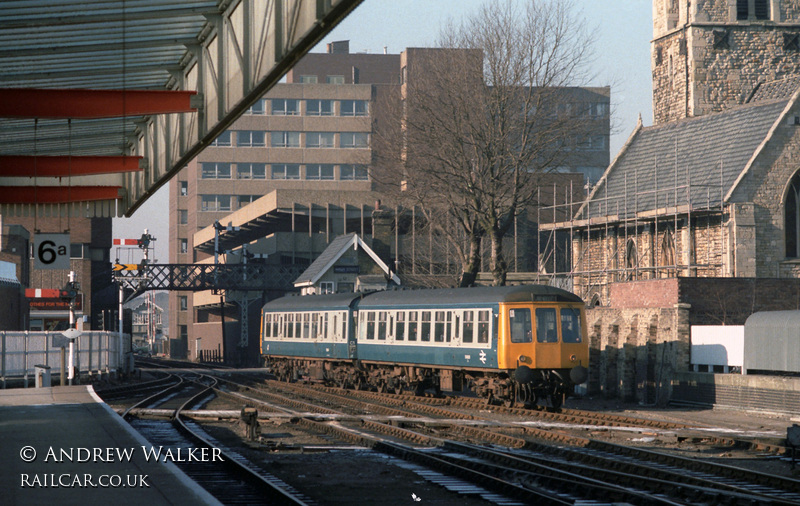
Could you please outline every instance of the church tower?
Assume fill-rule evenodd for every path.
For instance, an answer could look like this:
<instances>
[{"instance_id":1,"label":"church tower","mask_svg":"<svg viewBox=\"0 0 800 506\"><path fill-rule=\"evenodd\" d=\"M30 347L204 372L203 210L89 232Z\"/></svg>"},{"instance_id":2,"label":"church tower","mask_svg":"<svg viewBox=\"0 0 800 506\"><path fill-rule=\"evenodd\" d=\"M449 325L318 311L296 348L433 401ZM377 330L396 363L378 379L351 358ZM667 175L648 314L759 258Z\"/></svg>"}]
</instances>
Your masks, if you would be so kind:
<instances>
[{"instance_id":1,"label":"church tower","mask_svg":"<svg viewBox=\"0 0 800 506\"><path fill-rule=\"evenodd\" d=\"M800 79L800 2L796 0L653 0L653 39L651 43L651 62L653 85L654 124L721 111L746 102L760 84L792 77Z\"/></svg>"}]
</instances>

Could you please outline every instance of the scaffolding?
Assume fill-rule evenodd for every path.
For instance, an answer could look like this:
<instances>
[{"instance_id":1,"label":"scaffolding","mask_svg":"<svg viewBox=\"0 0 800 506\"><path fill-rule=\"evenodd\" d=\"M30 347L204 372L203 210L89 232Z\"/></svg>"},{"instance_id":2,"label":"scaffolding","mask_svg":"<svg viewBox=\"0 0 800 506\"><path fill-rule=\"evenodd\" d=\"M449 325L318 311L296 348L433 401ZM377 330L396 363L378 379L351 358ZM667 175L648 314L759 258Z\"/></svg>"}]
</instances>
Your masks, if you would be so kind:
<instances>
[{"instance_id":1,"label":"scaffolding","mask_svg":"<svg viewBox=\"0 0 800 506\"><path fill-rule=\"evenodd\" d=\"M573 291L593 306L608 304L607 284L614 282L683 276L690 277L725 276L732 274L725 259L728 244L723 163L718 164L718 182L710 182L711 170L693 178L688 168L680 174L677 168L677 148L673 182L667 188L659 188L659 167L657 157L653 162L653 177L644 182L647 188L640 188L639 169L634 169L631 182L629 172L624 173L623 194L609 195L608 179L603 178L601 190L588 193L585 199L576 202L571 184L560 203L554 188L552 205L539 207L537 218L540 239L537 248L538 266L537 282L563 287ZM558 266L558 253L569 255L568 270L548 272L541 266L549 265ZM562 253L557 246L557 235L559 231L568 233L570 247ZM559 215L570 216L566 221L556 221Z\"/></svg>"}]
</instances>

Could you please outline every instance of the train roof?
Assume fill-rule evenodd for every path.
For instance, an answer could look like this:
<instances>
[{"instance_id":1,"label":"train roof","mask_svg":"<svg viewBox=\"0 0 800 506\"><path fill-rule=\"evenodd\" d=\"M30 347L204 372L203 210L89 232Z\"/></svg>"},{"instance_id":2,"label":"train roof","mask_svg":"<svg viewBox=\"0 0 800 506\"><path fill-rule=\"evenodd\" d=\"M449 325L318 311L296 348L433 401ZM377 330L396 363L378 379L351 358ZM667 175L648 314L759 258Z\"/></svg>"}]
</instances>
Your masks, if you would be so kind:
<instances>
[{"instance_id":1,"label":"train roof","mask_svg":"<svg viewBox=\"0 0 800 506\"><path fill-rule=\"evenodd\" d=\"M442 307L464 305L494 304L504 302L582 302L581 298L574 294L565 290L545 285L520 285L516 286L428 289L410 290L406 289L382 291L373 293L365 297L359 303L359 308L364 308L396 306L416 306L421 305Z\"/></svg>"},{"instance_id":2,"label":"train roof","mask_svg":"<svg viewBox=\"0 0 800 506\"><path fill-rule=\"evenodd\" d=\"M349 293L318 295L307 295L303 296L295 295L290 295L273 300L264 305L263 309L269 311L280 311L293 310L306 311L315 309L322 310L334 310L338 309L343 310L348 309L353 301L363 296L365 294L349 292Z\"/></svg>"}]
</instances>

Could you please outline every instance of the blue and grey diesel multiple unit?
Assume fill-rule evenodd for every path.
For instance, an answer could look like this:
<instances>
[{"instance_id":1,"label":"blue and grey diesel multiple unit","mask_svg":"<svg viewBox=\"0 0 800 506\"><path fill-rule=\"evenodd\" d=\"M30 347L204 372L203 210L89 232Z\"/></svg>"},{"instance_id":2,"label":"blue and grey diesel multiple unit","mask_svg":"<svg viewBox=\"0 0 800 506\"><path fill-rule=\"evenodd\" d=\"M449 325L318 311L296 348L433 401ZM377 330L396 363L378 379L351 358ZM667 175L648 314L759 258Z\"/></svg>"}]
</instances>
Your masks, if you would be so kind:
<instances>
[{"instance_id":1,"label":"blue and grey diesel multiple unit","mask_svg":"<svg viewBox=\"0 0 800 506\"><path fill-rule=\"evenodd\" d=\"M495 400L511 405L531 405L542 399L558 408L575 385L586 381L589 354L583 301L571 292L543 285L388 291L328 295L288 296L266 303L262 315L262 356L278 379L289 380L302 378L342 386L400 392L409 388L420 394L427 389L461 392L468 390L490 401Z\"/></svg>"}]
</instances>

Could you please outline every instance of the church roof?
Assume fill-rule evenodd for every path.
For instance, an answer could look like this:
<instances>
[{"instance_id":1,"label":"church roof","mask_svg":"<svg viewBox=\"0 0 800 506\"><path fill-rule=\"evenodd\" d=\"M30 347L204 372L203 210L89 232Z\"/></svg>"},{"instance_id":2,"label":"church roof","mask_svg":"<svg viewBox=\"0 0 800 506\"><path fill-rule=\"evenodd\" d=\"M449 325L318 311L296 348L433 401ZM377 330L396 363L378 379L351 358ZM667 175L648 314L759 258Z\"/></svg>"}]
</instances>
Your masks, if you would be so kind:
<instances>
[{"instance_id":1,"label":"church roof","mask_svg":"<svg viewBox=\"0 0 800 506\"><path fill-rule=\"evenodd\" d=\"M574 218L579 219L605 217L632 218L638 213L674 208L707 209L718 208L748 168L771 133L772 128L783 116L788 105L797 98L762 101L733 108L720 113L684 119L648 127L637 126L622 149L593 190L588 200L579 210Z\"/></svg>"}]
</instances>

